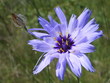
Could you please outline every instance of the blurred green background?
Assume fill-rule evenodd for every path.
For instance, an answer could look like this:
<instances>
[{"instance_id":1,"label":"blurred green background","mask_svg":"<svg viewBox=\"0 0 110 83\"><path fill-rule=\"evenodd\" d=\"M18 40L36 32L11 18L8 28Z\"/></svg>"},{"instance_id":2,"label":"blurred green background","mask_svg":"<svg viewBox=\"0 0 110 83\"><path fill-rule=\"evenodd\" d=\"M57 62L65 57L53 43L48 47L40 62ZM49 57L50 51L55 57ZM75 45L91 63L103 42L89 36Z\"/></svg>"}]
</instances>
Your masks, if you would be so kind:
<instances>
[{"instance_id":1,"label":"blurred green background","mask_svg":"<svg viewBox=\"0 0 110 83\"><path fill-rule=\"evenodd\" d=\"M109 34L110 28L110 1L108 0L0 0L0 83L77 83L77 80L74 75L71 71L67 69L65 76L64 81L60 81L55 75L55 65L57 60L54 60L49 67L45 68L42 72L37 75L33 75L32 72L34 66L41 54L32 50L31 46L27 45L27 41L33 39L24 29L16 27L12 22L11 13L21 14L25 16L27 19L27 24L30 28L39 27L37 28L42 27L38 24L37 17L41 16L47 19L47 15L52 15L54 19L58 20L57 16L55 14L54 9L56 6L60 6L66 15L68 21L70 17L74 12L78 17L85 7L89 8L93 12L91 18L95 17L98 24L100 24L100 30L103 30L104 34L104 36L92 43L96 46L96 52L89 54L87 54L90 59L96 70L96 72L95 73L91 73L87 71L83 68L83 73L81 78L80 79L81 83L110 83L110 32Z\"/></svg>"}]
</instances>

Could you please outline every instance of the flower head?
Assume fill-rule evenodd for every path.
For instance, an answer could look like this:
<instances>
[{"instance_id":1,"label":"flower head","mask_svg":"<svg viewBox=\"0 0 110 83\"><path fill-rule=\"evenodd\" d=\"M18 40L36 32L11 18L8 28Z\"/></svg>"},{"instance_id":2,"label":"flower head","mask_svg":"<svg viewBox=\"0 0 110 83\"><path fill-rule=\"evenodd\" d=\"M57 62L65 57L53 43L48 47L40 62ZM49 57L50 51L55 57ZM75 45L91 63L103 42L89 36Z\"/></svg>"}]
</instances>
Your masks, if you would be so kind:
<instances>
[{"instance_id":1,"label":"flower head","mask_svg":"<svg viewBox=\"0 0 110 83\"><path fill-rule=\"evenodd\" d=\"M37 74L42 71L45 67L49 65L54 58L57 58L58 60L56 67L56 75L59 79L63 80L65 71L66 69L66 65L68 64L72 72L78 77L82 76L81 75L82 70L81 66L83 66L87 71L94 72L95 70L92 65L90 61L86 55L84 54L87 53L94 52L95 47L92 45L90 43L95 40L102 36L102 31L98 31L96 30L100 27L99 26L95 21L95 19L93 19L89 21L90 15L91 17L91 12L89 9L85 8L84 10L78 18L74 15L71 16L69 23L68 24L64 14L60 8L61 7L57 7L56 6L55 11L60 21L60 23L56 22L51 16L48 16L49 20L49 22L43 18L41 17L38 18L39 22L44 29L39 29L37 28L31 29L28 30L33 32L31 34L35 36L40 39L36 39L30 40L28 44L33 46L33 50L39 51L45 53L44 58L39 65L36 65L34 69L33 74ZM41 30L46 32L44 33L38 32L38 30ZM36 33L35 31L36 29Z\"/></svg>"}]
</instances>

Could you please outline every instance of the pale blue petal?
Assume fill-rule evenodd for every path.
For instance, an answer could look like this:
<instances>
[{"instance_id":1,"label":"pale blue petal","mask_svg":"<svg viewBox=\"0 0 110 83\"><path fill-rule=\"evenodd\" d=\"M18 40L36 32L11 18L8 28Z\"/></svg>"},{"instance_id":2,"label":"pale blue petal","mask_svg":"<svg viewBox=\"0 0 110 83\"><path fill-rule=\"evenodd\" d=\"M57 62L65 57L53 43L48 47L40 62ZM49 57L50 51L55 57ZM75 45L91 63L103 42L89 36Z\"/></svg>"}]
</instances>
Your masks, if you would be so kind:
<instances>
[{"instance_id":1,"label":"pale blue petal","mask_svg":"<svg viewBox=\"0 0 110 83\"><path fill-rule=\"evenodd\" d=\"M99 27L98 23L97 25L95 19L94 18L88 22L81 31L83 31L84 33L87 32L85 33L89 32L93 32L96 31Z\"/></svg>"},{"instance_id":2,"label":"pale blue petal","mask_svg":"<svg viewBox=\"0 0 110 83\"><path fill-rule=\"evenodd\" d=\"M57 25L51 30L49 34L53 37L58 37L61 33L62 35L62 32L60 24Z\"/></svg>"},{"instance_id":3,"label":"pale blue petal","mask_svg":"<svg viewBox=\"0 0 110 83\"><path fill-rule=\"evenodd\" d=\"M103 32L101 31L97 31L95 32L90 34L88 33L87 35L88 43L90 43L99 38L103 35Z\"/></svg>"},{"instance_id":4,"label":"pale blue petal","mask_svg":"<svg viewBox=\"0 0 110 83\"><path fill-rule=\"evenodd\" d=\"M68 29L69 33L72 33L77 26L77 22L76 15L72 15L69 22Z\"/></svg>"},{"instance_id":5,"label":"pale blue petal","mask_svg":"<svg viewBox=\"0 0 110 83\"><path fill-rule=\"evenodd\" d=\"M55 38L49 37L44 37L43 40L48 43L51 44L55 44L56 43L54 39Z\"/></svg>"},{"instance_id":6,"label":"pale blue petal","mask_svg":"<svg viewBox=\"0 0 110 83\"><path fill-rule=\"evenodd\" d=\"M28 34L29 32L32 36L34 34L31 32L36 31L46 31L44 29L40 28L30 28L32 29L28 29Z\"/></svg>"},{"instance_id":7,"label":"pale blue petal","mask_svg":"<svg viewBox=\"0 0 110 83\"><path fill-rule=\"evenodd\" d=\"M71 34L71 38L74 40L79 34L80 30L77 28L76 28L69 34Z\"/></svg>"},{"instance_id":8,"label":"pale blue petal","mask_svg":"<svg viewBox=\"0 0 110 83\"><path fill-rule=\"evenodd\" d=\"M74 43L75 41L74 45L79 45L77 44L88 42L88 41L87 37L82 35L83 36L78 35L78 38L77 36L75 40L74 38Z\"/></svg>"},{"instance_id":9,"label":"pale blue petal","mask_svg":"<svg viewBox=\"0 0 110 83\"><path fill-rule=\"evenodd\" d=\"M33 72L33 74L37 74L42 71L45 67L49 65L54 58L56 58L56 56L59 56L57 54L53 53L50 51L50 52L43 56L45 56L45 57L41 62L40 64L35 66Z\"/></svg>"},{"instance_id":10,"label":"pale blue petal","mask_svg":"<svg viewBox=\"0 0 110 83\"><path fill-rule=\"evenodd\" d=\"M97 24L93 24L95 25L92 25L85 29L84 27L82 30L84 34L87 33L85 34L89 33L87 34L95 32L99 27L99 25Z\"/></svg>"},{"instance_id":11,"label":"pale blue petal","mask_svg":"<svg viewBox=\"0 0 110 83\"><path fill-rule=\"evenodd\" d=\"M75 45L78 44L86 42L84 43L90 43L95 40L99 38L103 35L103 32L102 31L98 31L92 32L93 31L89 32L85 32L85 33L81 31L80 31L78 35L78 37L77 35L75 39L74 40L75 44L74 42Z\"/></svg>"},{"instance_id":12,"label":"pale blue petal","mask_svg":"<svg viewBox=\"0 0 110 83\"><path fill-rule=\"evenodd\" d=\"M35 32L31 32L32 34L33 35L38 38L44 39L42 38L46 37L50 37L47 33Z\"/></svg>"},{"instance_id":13,"label":"pale blue petal","mask_svg":"<svg viewBox=\"0 0 110 83\"><path fill-rule=\"evenodd\" d=\"M30 28L32 29L28 29L28 31L46 31L44 29L40 28Z\"/></svg>"},{"instance_id":14,"label":"pale blue petal","mask_svg":"<svg viewBox=\"0 0 110 83\"><path fill-rule=\"evenodd\" d=\"M50 21L51 26L54 27L58 24L50 15L48 17Z\"/></svg>"},{"instance_id":15,"label":"pale blue petal","mask_svg":"<svg viewBox=\"0 0 110 83\"><path fill-rule=\"evenodd\" d=\"M67 28L63 28L66 26L64 24L60 24L62 36L65 36L68 31L67 32Z\"/></svg>"},{"instance_id":16,"label":"pale blue petal","mask_svg":"<svg viewBox=\"0 0 110 83\"><path fill-rule=\"evenodd\" d=\"M92 45L88 43L82 43L80 44L79 44L75 46L73 46L73 49L82 53L87 53L94 52L95 47Z\"/></svg>"},{"instance_id":17,"label":"pale blue petal","mask_svg":"<svg viewBox=\"0 0 110 83\"><path fill-rule=\"evenodd\" d=\"M74 53L72 53L78 57L83 56L83 52L82 54L79 50L75 50L73 47L74 51Z\"/></svg>"},{"instance_id":18,"label":"pale blue petal","mask_svg":"<svg viewBox=\"0 0 110 83\"><path fill-rule=\"evenodd\" d=\"M53 28L49 22L43 18L41 17L39 17L38 20L42 27L48 32Z\"/></svg>"},{"instance_id":19,"label":"pale blue petal","mask_svg":"<svg viewBox=\"0 0 110 83\"><path fill-rule=\"evenodd\" d=\"M66 57L66 58L69 66L72 72L78 77L82 76L81 75L81 71L82 71L80 62L77 56L71 53Z\"/></svg>"},{"instance_id":20,"label":"pale blue petal","mask_svg":"<svg viewBox=\"0 0 110 83\"><path fill-rule=\"evenodd\" d=\"M89 28L87 27L91 27L89 26L96 24L96 21L94 17L93 19L92 19L84 26L85 30Z\"/></svg>"},{"instance_id":21,"label":"pale blue petal","mask_svg":"<svg viewBox=\"0 0 110 83\"><path fill-rule=\"evenodd\" d=\"M61 7L56 7L55 10L56 13L62 25L63 24L64 24L66 29L67 26L67 21L65 16L63 12L60 8Z\"/></svg>"},{"instance_id":22,"label":"pale blue petal","mask_svg":"<svg viewBox=\"0 0 110 83\"><path fill-rule=\"evenodd\" d=\"M80 28L84 27L88 21L90 17L92 12L88 9L86 7L84 10L78 18L78 26L76 27Z\"/></svg>"},{"instance_id":23,"label":"pale blue petal","mask_svg":"<svg viewBox=\"0 0 110 83\"><path fill-rule=\"evenodd\" d=\"M66 68L66 57L65 59L66 54L61 54L58 61L56 68L56 76L61 80L65 79L64 78L64 76Z\"/></svg>"},{"instance_id":24,"label":"pale blue petal","mask_svg":"<svg viewBox=\"0 0 110 83\"><path fill-rule=\"evenodd\" d=\"M49 44L44 41L35 39L31 40L28 42L28 44L33 46L33 50L39 51L42 52L47 52L51 50L52 48Z\"/></svg>"},{"instance_id":25,"label":"pale blue petal","mask_svg":"<svg viewBox=\"0 0 110 83\"><path fill-rule=\"evenodd\" d=\"M82 55L84 56L79 57L80 62L83 67L88 71L93 72L95 72L95 70L92 65L90 61L86 55Z\"/></svg>"}]
</instances>

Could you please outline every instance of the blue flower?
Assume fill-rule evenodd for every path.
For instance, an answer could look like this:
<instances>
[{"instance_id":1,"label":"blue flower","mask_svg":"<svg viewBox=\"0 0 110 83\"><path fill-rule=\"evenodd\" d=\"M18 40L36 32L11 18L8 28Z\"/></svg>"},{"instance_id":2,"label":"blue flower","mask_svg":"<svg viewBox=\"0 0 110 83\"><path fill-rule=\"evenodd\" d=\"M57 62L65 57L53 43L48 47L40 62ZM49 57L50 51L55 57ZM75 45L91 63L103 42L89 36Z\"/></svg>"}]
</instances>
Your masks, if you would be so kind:
<instances>
[{"instance_id":1,"label":"blue flower","mask_svg":"<svg viewBox=\"0 0 110 83\"><path fill-rule=\"evenodd\" d=\"M82 65L87 71L94 72L95 70L90 61L86 55L84 54L94 52L95 47L91 44L90 43L102 36L102 31L97 31L97 30L99 27L94 18L93 19L89 21L89 19L91 15L92 12L88 9L86 7L79 17L76 17L76 15L72 15L69 21L69 23L67 23L67 20L64 14L60 8L61 7L56 7L55 10L56 14L58 17L60 21L60 23L56 22L51 16L48 16L49 20L49 22L43 18L41 17L38 18L38 20L40 24L44 29L43 29L38 28L28 29L29 33L31 30L31 34L38 38L36 39L30 40L28 43L28 44L33 46L33 50L46 53L44 55L44 57L42 61L41 61L39 65L36 65L33 71L33 74L37 74L42 71L45 67L49 65L54 58L57 58L58 60L56 67L56 76L61 80L65 79L64 78L64 74L66 69L66 65L68 64L72 72L78 77L80 77L82 72ZM40 29L40 33L39 31ZM46 33L43 33L44 32Z\"/></svg>"}]
</instances>

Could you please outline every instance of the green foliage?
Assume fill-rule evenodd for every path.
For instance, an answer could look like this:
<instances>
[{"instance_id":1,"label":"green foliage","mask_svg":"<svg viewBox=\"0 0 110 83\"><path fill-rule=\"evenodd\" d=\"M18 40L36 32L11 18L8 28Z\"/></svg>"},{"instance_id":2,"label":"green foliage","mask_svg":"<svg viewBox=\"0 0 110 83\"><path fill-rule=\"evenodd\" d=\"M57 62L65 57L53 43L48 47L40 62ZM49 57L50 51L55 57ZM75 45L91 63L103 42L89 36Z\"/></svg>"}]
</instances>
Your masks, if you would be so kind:
<instances>
[{"instance_id":1,"label":"green foliage","mask_svg":"<svg viewBox=\"0 0 110 83\"><path fill-rule=\"evenodd\" d=\"M72 13L76 14L78 16L83 10L86 7L93 11L92 18L95 17L97 21L100 25L100 29L104 31L104 36L93 43L96 47L96 52L89 54L88 55L88 56L92 62L97 72L93 73L88 72L84 69L83 68L83 73L81 78L80 79L81 83L110 83L110 50L110 32L109 34L110 28L110 13L109 8L110 4L109 0L0 0L0 83L77 83L77 79L70 70L71 69L67 68L64 81L60 81L55 75L55 68L57 60L55 59L51 64L51 65L46 68L40 73L37 75L33 75L32 72L34 66L39 57L40 57L41 53L36 52L32 50L31 46L27 45L27 41L33 38L21 28L16 28L13 24L11 16L11 13L15 13L24 15L27 19L27 24L29 28L38 27L42 27L38 24L37 17L41 16L47 19L47 15L52 15L54 19L58 20L53 10L56 6L60 6L66 15L69 21L69 19Z\"/></svg>"}]
</instances>

